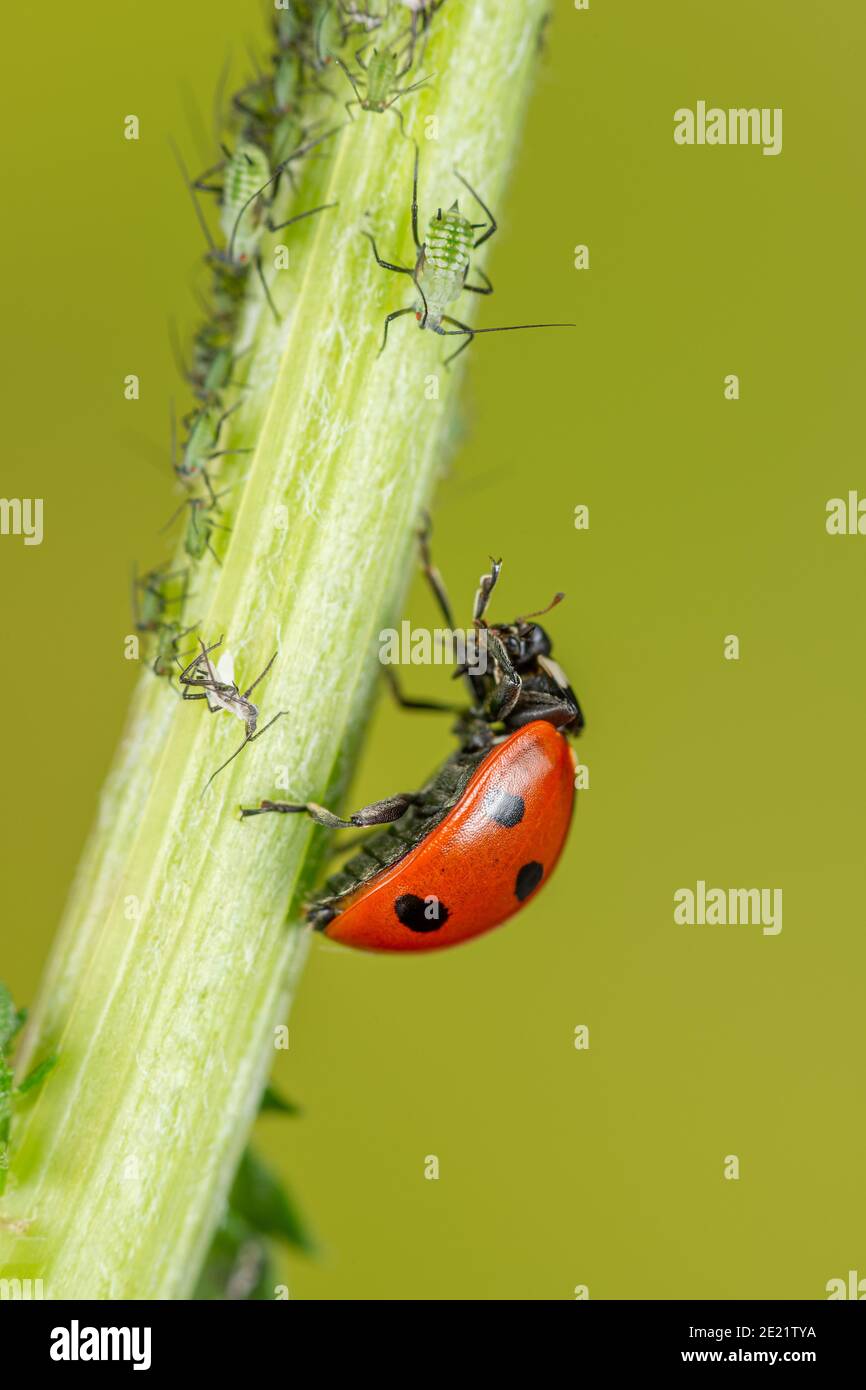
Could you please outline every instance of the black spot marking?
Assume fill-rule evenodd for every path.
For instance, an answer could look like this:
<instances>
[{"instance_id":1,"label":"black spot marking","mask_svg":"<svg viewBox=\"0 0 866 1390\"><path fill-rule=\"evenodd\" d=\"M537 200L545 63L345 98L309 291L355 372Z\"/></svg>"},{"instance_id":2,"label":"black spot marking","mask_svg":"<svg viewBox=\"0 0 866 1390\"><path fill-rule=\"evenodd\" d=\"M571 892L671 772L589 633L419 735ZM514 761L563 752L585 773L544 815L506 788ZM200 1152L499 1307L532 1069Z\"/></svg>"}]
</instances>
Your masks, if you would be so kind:
<instances>
[{"instance_id":1,"label":"black spot marking","mask_svg":"<svg viewBox=\"0 0 866 1390\"><path fill-rule=\"evenodd\" d=\"M440 929L448 919L449 912L446 906L432 896L426 900L413 894L405 894L396 899L394 905L395 912L400 922L411 930L420 933L428 933Z\"/></svg>"},{"instance_id":2,"label":"black spot marking","mask_svg":"<svg viewBox=\"0 0 866 1390\"><path fill-rule=\"evenodd\" d=\"M494 788L485 795L484 805L485 813L503 827L511 828L520 823L525 813L525 804L523 798L509 793L503 789Z\"/></svg>"},{"instance_id":3,"label":"black spot marking","mask_svg":"<svg viewBox=\"0 0 866 1390\"><path fill-rule=\"evenodd\" d=\"M519 901L524 901L537 887L543 878L544 866L536 861L530 861L522 866L517 874L515 886L515 894Z\"/></svg>"}]
</instances>

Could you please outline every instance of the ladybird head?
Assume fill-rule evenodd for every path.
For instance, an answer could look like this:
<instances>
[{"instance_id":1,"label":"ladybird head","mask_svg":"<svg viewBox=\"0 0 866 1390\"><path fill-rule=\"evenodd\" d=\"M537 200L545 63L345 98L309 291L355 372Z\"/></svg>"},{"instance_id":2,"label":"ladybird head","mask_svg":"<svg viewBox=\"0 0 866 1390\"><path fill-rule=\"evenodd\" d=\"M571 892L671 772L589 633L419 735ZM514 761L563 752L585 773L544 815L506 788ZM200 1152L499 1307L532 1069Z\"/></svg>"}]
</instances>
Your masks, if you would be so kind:
<instances>
[{"instance_id":1,"label":"ladybird head","mask_svg":"<svg viewBox=\"0 0 866 1390\"><path fill-rule=\"evenodd\" d=\"M502 671L500 662L495 662L493 676L494 692L490 698L490 708L512 729L539 718L546 719L557 727L576 734L583 728L584 721L580 706L566 674L552 655L552 641L546 629L535 620L560 603L565 595L558 592L544 610L514 620L507 624L487 624L481 621L488 634L496 638L520 682L518 691L513 688L513 677ZM496 561L493 574L482 579L482 593L487 579L495 583L499 568ZM500 688L506 686L508 691L502 690L503 700L499 700Z\"/></svg>"},{"instance_id":2,"label":"ladybird head","mask_svg":"<svg viewBox=\"0 0 866 1390\"><path fill-rule=\"evenodd\" d=\"M493 628L501 640L515 670L520 673L537 667L539 656L549 656L552 650L552 642L546 630L538 623L524 619L518 619L507 627Z\"/></svg>"}]
</instances>

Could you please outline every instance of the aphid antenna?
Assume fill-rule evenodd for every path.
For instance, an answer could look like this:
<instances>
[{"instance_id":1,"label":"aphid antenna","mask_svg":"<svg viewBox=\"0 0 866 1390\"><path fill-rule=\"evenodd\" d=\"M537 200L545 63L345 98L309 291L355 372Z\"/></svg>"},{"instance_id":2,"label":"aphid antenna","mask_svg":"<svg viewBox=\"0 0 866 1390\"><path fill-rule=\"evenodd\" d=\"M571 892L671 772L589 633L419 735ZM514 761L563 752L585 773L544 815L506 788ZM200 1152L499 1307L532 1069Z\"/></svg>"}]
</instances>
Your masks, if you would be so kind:
<instances>
[{"instance_id":1,"label":"aphid antenna","mask_svg":"<svg viewBox=\"0 0 866 1390\"><path fill-rule=\"evenodd\" d=\"M169 340L176 365L181 376L186 380L189 374L187 365L183 357L181 344L176 322L173 316L169 316L168 323Z\"/></svg>"},{"instance_id":2,"label":"aphid antenna","mask_svg":"<svg viewBox=\"0 0 866 1390\"><path fill-rule=\"evenodd\" d=\"M465 335L467 340L461 347L444 359L444 365L448 366L469 344L474 337L483 334L511 331L518 331L534 329L573 328L578 326L574 323L544 323L509 325L490 328L474 329L457 321L449 316L443 315L443 322L454 323L457 327L450 329L438 329L441 336Z\"/></svg>"},{"instance_id":3,"label":"aphid antenna","mask_svg":"<svg viewBox=\"0 0 866 1390\"><path fill-rule=\"evenodd\" d=\"M193 91L188 81L184 80L181 84L181 97L185 112L188 126L198 149L199 154L203 161L208 158L209 142L202 115Z\"/></svg>"},{"instance_id":4,"label":"aphid antenna","mask_svg":"<svg viewBox=\"0 0 866 1390\"><path fill-rule=\"evenodd\" d=\"M213 238L195 193L195 189L178 148L173 139L169 136L169 142L193 204L198 221L206 240L210 253L216 253L216 246Z\"/></svg>"},{"instance_id":5,"label":"aphid antenna","mask_svg":"<svg viewBox=\"0 0 866 1390\"><path fill-rule=\"evenodd\" d=\"M225 89L227 84L231 61L231 49L227 48L226 55L214 91L212 115L214 141L218 144L220 143L220 132L224 123L223 113Z\"/></svg>"}]
</instances>

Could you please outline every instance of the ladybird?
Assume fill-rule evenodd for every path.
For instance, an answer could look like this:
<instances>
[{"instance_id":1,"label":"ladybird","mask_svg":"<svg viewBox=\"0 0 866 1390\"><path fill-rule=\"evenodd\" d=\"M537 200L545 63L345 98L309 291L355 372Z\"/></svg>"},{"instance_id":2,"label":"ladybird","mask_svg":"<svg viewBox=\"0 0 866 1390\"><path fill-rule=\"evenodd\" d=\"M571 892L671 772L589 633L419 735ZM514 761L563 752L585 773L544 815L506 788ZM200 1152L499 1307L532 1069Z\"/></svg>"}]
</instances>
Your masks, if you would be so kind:
<instances>
[{"instance_id":1,"label":"ladybird","mask_svg":"<svg viewBox=\"0 0 866 1390\"><path fill-rule=\"evenodd\" d=\"M418 792L397 794L343 819L318 804L262 801L258 807L242 809L242 815L306 813L324 827L379 827L325 884L323 894L306 909L310 924L330 939L370 951L421 951L453 945L484 933L508 919L536 895L553 872L567 837L573 810L575 760L567 739L584 728L583 713L564 673L552 657L550 636L534 619L562 600L559 593L545 611L504 624L487 623L485 613L502 568L497 560L481 579L472 614L480 659L458 670L472 695L469 709L403 698L393 674L388 679L399 702L407 708L457 711L457 750ZM450 630L455 626L440 575L432 564L426 529L420 536L423 567Z\"/></svg>"}]
</instances>

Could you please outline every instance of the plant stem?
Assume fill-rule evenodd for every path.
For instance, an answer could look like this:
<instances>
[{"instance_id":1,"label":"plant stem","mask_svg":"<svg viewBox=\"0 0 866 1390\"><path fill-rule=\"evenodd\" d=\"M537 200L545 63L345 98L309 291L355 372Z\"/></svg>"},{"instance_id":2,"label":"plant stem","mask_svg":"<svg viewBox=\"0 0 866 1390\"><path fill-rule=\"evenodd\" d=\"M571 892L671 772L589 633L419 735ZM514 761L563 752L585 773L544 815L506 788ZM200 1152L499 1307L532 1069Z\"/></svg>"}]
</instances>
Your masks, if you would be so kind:
<instances>
[{"instance_id":1,"label":"plant stem","mask_svg":"<svg viewBox=\"0 0 866 1390\"><path fill-rule=\"evenodd\" d=\"M201 634L210 643L224 634L243 689L278 651L267 679L255 692L263 724L278 711L290 711L201 793L210 775L244 737L240 721L184 702L146 670L134 695L130 719L28 1030L19 1065L56 1049L61 1061L41 1089L16 1111L0 1242L0 1274L20 1266L44 1279L46 1298L159 1299L188 1296L217 1222L273 1060L274 1028L285 1015L309 943L307 928L285 925L317 870L321 836L301 817L239 821L237 807L271 794L332 804L339 797L374 688L378 631L396 619L410 567L414 528L431 492L453 410L459 372L442 369L443 341L399 319L385 354L377 356L384 313L413 301L412 281L376 267L362 229L374 229L382 254L410 267L415 262L409 220L413 147L392 115L356 111L355 120L334 138L325 159L309 161L294 206L339 200L339 206L274 237L290 247L291 269L274 276L274 295L287 318L278 328L256 300L247 320L246 390L230 436L232 447L256 446L235 468L229 544L221 571L209 559L194 584ZM455 164L496 208L521 127L544 0L448 0L434 22L423 66L438 76L405 101L406 123L421 145L421 217L466 195L452 175ZM425 139L425 117L438 117L439 139ZM476 297L467 295L459 314L471 316ZM22 1235L7 1228L14 1221L31 1223Z\"/></svg>"}]
</instances>

